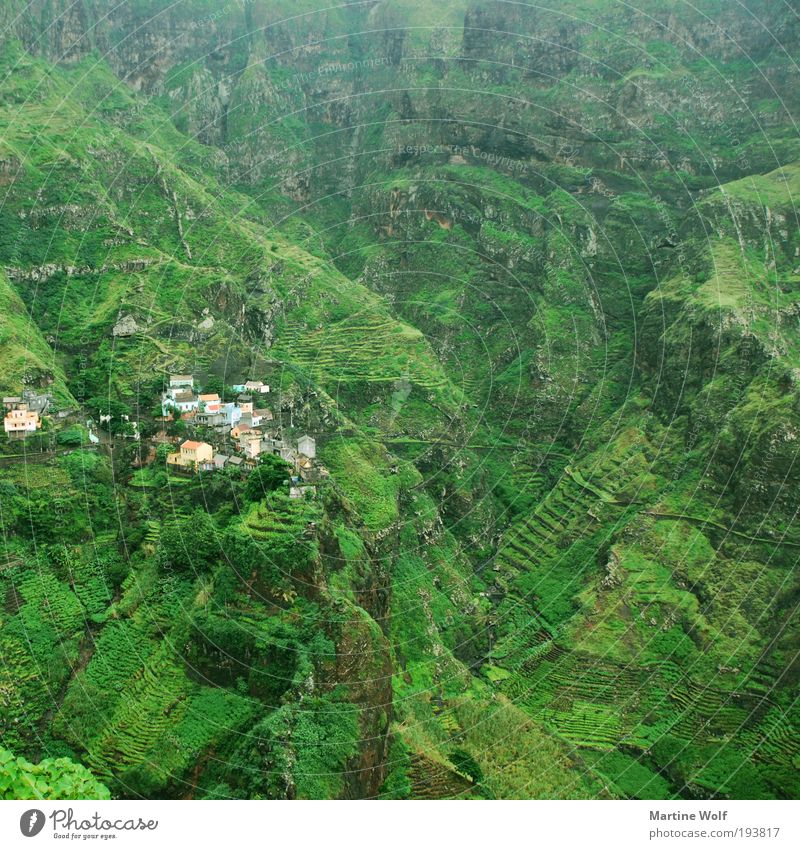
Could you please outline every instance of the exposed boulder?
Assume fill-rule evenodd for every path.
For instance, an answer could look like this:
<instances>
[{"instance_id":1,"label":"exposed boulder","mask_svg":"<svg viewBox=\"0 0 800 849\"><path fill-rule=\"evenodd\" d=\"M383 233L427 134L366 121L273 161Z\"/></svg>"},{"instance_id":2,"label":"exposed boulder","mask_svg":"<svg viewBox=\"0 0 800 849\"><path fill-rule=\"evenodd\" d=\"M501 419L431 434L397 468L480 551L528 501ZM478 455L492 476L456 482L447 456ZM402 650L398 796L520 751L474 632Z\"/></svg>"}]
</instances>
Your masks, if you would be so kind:
<instances>
[{"instance_id":1,"label":"exposed boulder","mask_svg":"<svg viewBox=\"0 0 800 849\"><path fill-rule=\"evenodd\" d=\"M139 329L139 328L133 316L129 314L126 314L118 319L112 330L112 336L117 337L128 337L134 335Z\"/></svg>"}]
</instances>

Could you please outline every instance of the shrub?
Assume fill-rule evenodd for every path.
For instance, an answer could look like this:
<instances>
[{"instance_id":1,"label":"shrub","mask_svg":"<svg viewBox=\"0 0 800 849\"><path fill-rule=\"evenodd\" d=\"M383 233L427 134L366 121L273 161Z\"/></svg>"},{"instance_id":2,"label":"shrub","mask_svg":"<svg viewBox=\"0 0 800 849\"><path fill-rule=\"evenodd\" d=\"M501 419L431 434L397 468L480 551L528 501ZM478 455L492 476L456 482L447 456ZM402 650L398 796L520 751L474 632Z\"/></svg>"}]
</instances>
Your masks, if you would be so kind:
<instances>
[{"instance_id":1,"label":"shrub","mask_svg":"<svg viewBox=\"0 0 800 849\"><path fill-rule=\"evenodd\" d=\"M287 462L275 455L266 455L261 460L259 464L248 478L245 490L245 496L250 501L261 501L268 493L278 490L291 475L291 468Z\"/></svg>"},{"instance_id":2,"label":"shrub","mask_svg":"<svg viewBox=\"0 0 800 849\"><path fill-rule=\"evenodd\" d=\"M0 748L0 798L5 800L20 799L69 800L80 799L110 799L110 793L107 787L99 782L85 767L66 758L46 759L37 764L33 764L21 757L17 758L8 749Z\"/></svg>"}]
</instances>

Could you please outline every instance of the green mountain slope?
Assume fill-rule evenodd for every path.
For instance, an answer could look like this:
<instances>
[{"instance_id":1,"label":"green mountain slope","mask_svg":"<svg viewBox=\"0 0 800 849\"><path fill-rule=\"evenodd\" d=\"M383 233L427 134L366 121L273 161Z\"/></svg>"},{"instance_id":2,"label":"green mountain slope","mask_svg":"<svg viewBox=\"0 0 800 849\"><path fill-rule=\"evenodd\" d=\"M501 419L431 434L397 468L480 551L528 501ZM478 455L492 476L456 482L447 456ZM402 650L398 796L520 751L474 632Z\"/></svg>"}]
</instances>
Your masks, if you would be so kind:
<instances>
[{"instance_id":1,"label":"green mountain slope","mask_svg":"<svg viewBox=\"0 0 800 849\"><path fill-rule=\"evenodd\" d=\"M0 724L4 748L35 762L65 757L84 765L114 797L237 798L716 798L797 796L797 593L798 273L796 88L789 58L798 38L796 20L779 4L557 2L547 11L502 2L368 3L335 9L260 0L220 9L204 1L75 4L33 1L0 10L0 387L48 390L74 417L49 423L37 444L3 441L0 463L2 506ZM265 379L275 424L290 441L312 432L330 479L308 500L257 492L228 471L183 478L164 471L154 415L166 375L190 372L201 386ZM137 421L144 439L82 444L85 419L107 409ZM167 439L209 435L172 422Z\"/></svg>"}]
</instances>

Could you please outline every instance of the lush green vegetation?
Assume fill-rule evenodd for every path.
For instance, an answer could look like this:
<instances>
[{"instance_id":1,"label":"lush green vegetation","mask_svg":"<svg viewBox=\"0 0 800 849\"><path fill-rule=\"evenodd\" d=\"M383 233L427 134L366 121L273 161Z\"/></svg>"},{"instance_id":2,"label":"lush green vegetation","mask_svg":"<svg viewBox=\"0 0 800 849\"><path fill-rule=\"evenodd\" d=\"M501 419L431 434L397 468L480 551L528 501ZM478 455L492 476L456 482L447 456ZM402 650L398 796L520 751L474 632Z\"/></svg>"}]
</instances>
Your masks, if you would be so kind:
<instances>
[{"instance_id":1,"label":"lush green vegetation","mask_svg":"<svg viewBox=\"0 0 800 849\"><path fill-rule=\"evenodd\" d=\"M742 10L720 2L640 4L647 14L610 0L557 0L548 11L514 4L387 2L325 11L313 0L229 4L223 17L209 0L80 5L91 26L64 0L32 5L12 0L0 8L0 385L3 396L32 388L53 398L43 429L26 440L0 439L0 797L339 798L791 797L798 795L797 524L800 335L798 293L800 150L791 118L799 104L788 57ZM171 372L192 373L205 390L233 399L232 386L255 376L270 384L271 429L291 441L308 432L329 475L297 499L285 484L295 471L270 454L249 475L234 467L187 476L166 469L167 440L222 438L183 421L160 422L160 390ZM703 57L667 24L673 15L689 33L723 14L736 38L706 35ZM788 10L760 0L747 5L776 32L792 34ZM78 41L43 30L57 13ZM142 44L156 45L159 62L140 68ZM99 445L87 429L107 416Z\"/></svg>"}]
</instances>

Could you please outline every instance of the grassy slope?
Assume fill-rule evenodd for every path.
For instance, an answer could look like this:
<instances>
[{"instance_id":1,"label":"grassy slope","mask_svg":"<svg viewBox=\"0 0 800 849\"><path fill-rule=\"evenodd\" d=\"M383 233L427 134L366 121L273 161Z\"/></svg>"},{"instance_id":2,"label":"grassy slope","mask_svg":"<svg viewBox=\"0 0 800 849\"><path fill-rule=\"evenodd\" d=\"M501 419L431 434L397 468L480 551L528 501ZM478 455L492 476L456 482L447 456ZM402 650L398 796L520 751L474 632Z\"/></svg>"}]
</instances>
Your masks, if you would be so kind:
<instances>
[{"instance_id":1,"label":"grassy slope","mask_svg":"<svg viewBox=\"0 0 800 849\"><path fill-rule=\"evenodd\" d=\"M401 427L413 436L443 431L463 401L420 332L393 317L383 300L303 249L259 218L241 212L248 199L224 191L202 168L210 154L177 134L155 107L140 107L93 58L67 70L55 70L10 45L4 58L15 70L2 120L4 140L18 167L5 199L3 261L21 275L36 270L44 279L19 290L39 326L53 337L71 386L80 397L106 391L131 404L152 402L160 374L175 368L243 374L252 361L285 360L278 387L287 394L308 386L332 406L343 437L322 450L349 513L337 532L355 546L352 581L340 578L315 595L319 619L331 620L334 598L351 605L355 589L374 567L359 534L374 548L387 533L392 541L407 492L419 484L419 473L407 462L395 479L388 467L396 462L380 444L383 430ZM25 520L26 504L41 513L46 503L32 495L22 468L8 467L1 474L15 489L20 519L5 518L15 546L8 556L18 565L2 574L7 593L21 595L5 626L7 655L21 666L5 682L16 710L15 748L81 757L118 794L280 794L290 792L267 775L257 788L225 771L211 768L199 778L189 770L208 751L221 746L232 759L251 757L237 746L238 735L258 726L265 739L281 740L283 722L317 735L336 704L347 705L347 691L322 700L319 712L269 713L257 681L212 689L182 648L195 624L230 580L223 565L208 577L160 579L153 560L169 513L186 516L193 487L124 495L105 504L127 516L116 544L126 538L127 566L93 566L95 554L112 550L114 525L75 527L59 544L76 577L67 584L65 567L31 559L31 545L48 538L46 515L32 525ZM307 615L304 579L281 590L290 605L285 617L277 617L274 602L257 602L239 589L226 605L233 628L255 628L267 658L282 627L292 634ZM325 797L344 793L343 777L315 783L314 773L341 771L364 739L368 746L378 729L342 721L336 732L344 735L328 761L305 763L315 748L297 746L293 793ZM431 565L447 563L453 584L464 585L464 561L448 533L431 552L413 554L426 521L412 521L400 550L414 592L434 592ZM405 673L430 682L430 656L442 655L461 684L454 693L471 687L469 671L451 654L469 620L470 599L462 593L448 635L436 636ZM539 795L583 793L581 781L560 753ZM326 676L324 656L309 652L311 666L287 669L292 694L312 667ZM120 315L133 314L140 328L134 337L111 340L109 331ZM91 487L94 499L108 480L81 477L82 452L70 455L76 486ZM212 335L200 340L191 333L207 306L217 320ZM45 598L58 598L58 617L46 625L38 623ZM278 545L255 519L243 532L257 541ZM402 710L403 723L430 715L431 705L425 697L415 710ZM20 634L33 626L43 631L34 650L26 649ZM486 765L499 795L507 795L497 765ZM543 732L541 745L556 753L560 747ZM313 631L296 636L298 654L310 639ZM380 631L368 637L380 658ZM367 668L356 668L353 681L370 678ZM54 641L60 650L43 670ZM13 482L19 472L27 483L23 490ZM55 469L40 470L52 483ZM372 698L352 690L351 699ZM275 744L285 757L289 744Z\"/></svg>"},{"instance_id":2,"label":"grassy slope","mask_svg":"<svg viewBox=\"0 0 800 849\"><path fill-rule=\"evenodd\" d=\"M0 272L0 358L3 363L0 391L4 395L19 395L25 385L32 388L47 388L59 404L70 404L71 398L66 386L66 377L53 352L37 326L31 321L24 304L5 276Z\"/></svg>"},{"instance_id":3,"label":"grassy slope","mask_svg":"<svg viewBox=\"0 0 800 849\"><path fill-rule=\"evenodd\" d=\"M397 747L392 794L467 793L457 748L479 757L487 791L499 795L579 795L587 790L563 758L564 747L621 795L666 796L688 792L739 796L785 794L792 785L793 690L773 687L790 664L791 550L722 533L709 524L645 514L693 515L762 539L758 513L777 494L784 502L772 518L777 532L792 519L780 473L794 460L793 443L780 430L795 419L789 381L797 349L790 288L792 245L782 246L774 274L762 249L763 204L792 213L776 175L724 187L739 205L740 218L713 194L699 212L723 228L723 236L696 245L691 280L675 273L640 305L647 323L633 392L629 315L619 311L632 284L602 251L593 277L615 326L600 328L586 295L588 282L569 245L583 240L592 221L557 184L583 179L577 169L554 169L532 188L482 168L431 169L453 179L411 205L453 216L451 231L419 215L391 240L378 241L368 227L329 241L352 281L260 223L234 222L242 197L219 192L201 168L214 155L179 138L154 110L137 111L122 90L116 119L128 128L110 143L102 124L98 141L118 156L80 176L94 196L119 169L137 189L103 208L105 238L125 238L111 221L122 221L146 241L132 250L114 246L114 255L156 257L159 267L140 276L141 293L128 293L128 275L101 274L96 305L64 322L66 332L85 323L106 334L121 305L166 321L163 338L178 364L195 365L190 344L167 333L178 317L195 319L223 277L228 301L247 292L248 302L269 314L276 301L283 307L269 323L278 354L341 406L346 438L324 451L360 533L345 523L337 532L348 563L332 584L346 596L374 565L364 548L406 516L392 568ZM420 491L419 471L383 451L381 435L436 437L449 434L457 404L470 399L488 404L488 423L475 434L480 442L538 415L543 439L567 410L574 421L557 450L532 446L511 475L505 453L490 458L464 451L462 471L437 471L438 457L430 458L436 499ZM541 752L563 767L537 787L501 775L512 750L499 744L493 757L474 736L474 710L487 705L491 686L514 699L486 720L495 728L524 728L522 760ZM68 228L25 230L9 215L14 247L10 263L38 263L53 255L96 262L101 240L72 236ZM632 247L623 238L632 221L659 224L662 212L652 200L630 191L614 200L618 245L628 268L642 262L632 286L640 298L652 284L645 237ZM469 579L459 551L477 545L488 524L473 508L505 488L501 501L517 519L504 536L493 572ZM131 393L131 376L171 365L153 340L118 343L121 394ZM469 287L506 290L490 273L513 263L540 291L503 294L506 324ZM212 211L186 231L189 259L153 162L160 163L183 205ZM52 128L52 147L65 185L88 150L64 134L66 126ZM29 127L48 125L55 99L38 111L29 103L6 128L15 152L23 151ZM685 69L680 58L663 45L671 69L657 68L638 82L669 92ZM237 335L222 325L217 344L203 344L200 367L226 362ZM425 171L384 173L374 175L386 191L425 183ZM754 481L767 489L766 500L742 507L727 473L736 468L742 492ZM360 284L403 294L398 320ZM666 127L656 141L690 156L691 141ZM387 210L381 190L355 198L354 209ZM131 702L113 720L124 724L148 694L131 688ZM650 396L662 352L669 366L655 402ZM158 658L154 674L182 680L171 659ZM781 441L763 481L757 467L778 436ZM37 320L50 331L55 307L38 302ZM400 286L381 264L387 256L407 273ZM545 234L530 225L531 214L560 222ZM578 78L555 85L549 96L563 101ZM472 677L466 665L489 651L481 676ZM485 198L500 209L500 226L486 220ZM700 334L705 346L687 360L687 340ZM107 770L109 753L95 742L92 757ZM461 93L448 102L468 115L469 98ZM413 121L391 144L416 140ZM428 241L402 255L403 236ZM29 186L40 185L52 160L45 159ZM133 753L140 763L152 740L139 740ZM559 747L541 729L541 720L563 739ZM712 91L714 70L695 68ZM440 497L449 528L436 526ZM714 153L732 162L739 155L723 146ZM513 398L516 421L500 421ZM776 333L775 304L788 316ZM403 448L425 473L426 458ZM741 217L751 225L740 251ZM577 317L577 346L565 331ZM165 760L167 773L180 774L182 764ZM484 257L465 261L463 248L475 249ZM605 161L596 173L606 180L613 164ZM712 375L702 365L710 360L724 366ZM711 481L695 473L712 462ZM474 500L453 506L465 488ZM642 500L628 510L612 501ZM478 213L478 234L465 213ZM413 302L437 305L430 315ZM513 338L524 341L507 359ZM684 371L694 383L681 392ZM608 43L591 46L607 56ZM587 443L575 451L576 433Z\"/></svg>"}]
</instances>

